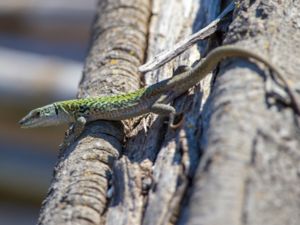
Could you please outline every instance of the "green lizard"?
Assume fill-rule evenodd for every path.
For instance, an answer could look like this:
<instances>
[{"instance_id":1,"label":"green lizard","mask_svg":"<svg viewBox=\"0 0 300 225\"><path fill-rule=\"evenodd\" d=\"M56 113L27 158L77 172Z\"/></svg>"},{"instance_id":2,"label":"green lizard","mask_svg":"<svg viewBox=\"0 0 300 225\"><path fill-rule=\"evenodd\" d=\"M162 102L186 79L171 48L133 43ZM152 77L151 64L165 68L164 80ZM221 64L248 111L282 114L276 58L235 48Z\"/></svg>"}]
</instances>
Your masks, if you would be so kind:
<instances>
[{"instance_id":1,"label":"green lizard","mask_svg":"<svg viewBox=\"0 0 300 225\"><path fill-rule=\"evenodd\" d=\"M231 45L227 45L212 50L203 61L198 63L195 67L173 77L162 81L145 88L142 88L136 91L120 95L103 97L93 97L82 99L71 100L56 102L33 110L19 122L22 128L26 128L47 126L58 125L64 123L74 123L74 128L75 138L78 137L87 122L98 120L122 120L127 119L152 112L161 115L169 115L169 123L171 127L176 127L173 123L176 112L174 107L168 105L172 100L183 93L196 84L215 68L218 63L224 59L232 57L237 57L247 59L254 59L264 64L274 72L281 81L289 95L291 104L293 104L297 114L300 114L300 106L296 99L294 92L289 86L283 75L275 66L262 56L246 49Z\"/></svg>"}]
</instances>

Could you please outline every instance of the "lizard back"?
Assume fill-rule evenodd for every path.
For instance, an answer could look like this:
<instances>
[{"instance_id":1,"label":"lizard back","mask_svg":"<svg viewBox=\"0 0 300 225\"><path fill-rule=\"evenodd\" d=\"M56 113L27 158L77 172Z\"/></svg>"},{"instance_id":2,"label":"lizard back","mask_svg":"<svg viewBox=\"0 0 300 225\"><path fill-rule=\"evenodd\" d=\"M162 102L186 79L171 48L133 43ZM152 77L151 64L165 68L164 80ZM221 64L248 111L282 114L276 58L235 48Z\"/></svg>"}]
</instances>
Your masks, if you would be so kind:
<instances>
[{"instance_id":1,"label":"lizard back","mask_svg":"<svg viewBox=\"0 0 300 225\"><path fill-rule=\"evenodd\" d=\"M125 119L140 115L141 114L146 113L148 109L151 104L157 97L155 96L145 99L142 98L145 93L146 88L142 88L136 91L124 94L110 96L96 97L92 97L80 99L68 100L55 103L57 107L66 112L75 119L81 116L86 117L87 121L91 121L99 119L116 120Z\"/></svg>"}]
</instances>

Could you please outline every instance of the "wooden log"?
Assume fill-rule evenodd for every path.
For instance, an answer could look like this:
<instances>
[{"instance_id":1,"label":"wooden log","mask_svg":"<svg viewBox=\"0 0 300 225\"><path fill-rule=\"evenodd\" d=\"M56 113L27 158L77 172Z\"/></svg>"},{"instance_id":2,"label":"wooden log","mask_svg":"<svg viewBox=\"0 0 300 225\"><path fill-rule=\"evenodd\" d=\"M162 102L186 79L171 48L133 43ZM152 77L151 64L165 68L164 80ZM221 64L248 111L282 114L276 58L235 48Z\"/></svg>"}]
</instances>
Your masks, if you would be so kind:
<instances>
[{"instance_id":1,"label":"wooden log","mask_svg":"<svg viewBox=\"0 0 300 225\"><path fill-rule=\"evenodd\" d=\"M60 153L58 162L55 168L54 175L47 197L44 202L40 215L38 224L102 224L105 220L104 214L107 208L107 193L112 175L112 166L122 151L123 133L121 122L94 122L89 125L78 140ZM105 0L98 3L96 16L93 26L90 50L85 63L84 71L79 90L79 97L105 95L131 91L140 87L140 75L137 71L137 67L143 62L145 53L148 22L150 13L150 1L138 0L123 1Z\"/></svg>"}]
</instances>

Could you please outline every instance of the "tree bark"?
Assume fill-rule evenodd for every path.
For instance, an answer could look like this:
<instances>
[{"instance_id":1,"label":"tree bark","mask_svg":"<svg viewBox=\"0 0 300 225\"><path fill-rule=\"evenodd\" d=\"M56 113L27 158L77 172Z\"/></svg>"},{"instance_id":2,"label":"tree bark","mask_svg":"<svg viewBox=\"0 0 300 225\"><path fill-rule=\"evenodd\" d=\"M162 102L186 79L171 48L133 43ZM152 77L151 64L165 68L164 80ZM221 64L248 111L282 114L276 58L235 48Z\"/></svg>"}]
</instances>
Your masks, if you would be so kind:
<instances>
[{"instance_id":1,"label":"tree bark","mask_svg":"<svg viewBox=\"0 0 300 225\"><path fill-rule=\"evenodd\" d=\"M112 176L112 166L121 154L124 136L123 129L120 122L97 121L88 125L78 140L60 153L58 161L54 171L54 176L47 196L43 204L39 219L38 224L105 224L104 214L108 206L107 195ZM144 60L147 38L148 22L151 11L150 1L138 0L102 0L98 2L95 20L93 24L90 48L85 64L82 79L80 83L78 97L109 95L136 90L140 87L140 75L136 69Z\"/></svg>"},{"instance_id":2,"label":"tree bark","mask_svg":"<svg viewBox=\"0 0 300 225\"><path fill-rule=\"evenodd\" d=\"M240 60L231 60L221 66L220 75L216 81L212 95L203 112L203 121L207 121L203 128L202 147L205 151L195 177L193 191L187 209L186 224L216 224L299 224L300 218L299 196L300 192L298 186L300 181L299 172L300 150L298 116L291 107L266 96L266 90L265 77L268 71L266 67L259 67L248 61ZM235 17L223 43L232 43L246 47L264 55L280 69L295 89L300 79L299 69L300 63L300 31L299 27L300 11L300 4L296 1L274 1L259 0L255 1L243 1L235 11Z\"/></svg>"},{"instance_id":3,"label":"tree bark","mask_svg":"<svg viewBox=\"0 0 300 225\"><path fill-rule=\"evenodd\" d=\"M185 124L178 130L168 128L165 119L152 114L145 116L140 122L130 123L125 133L125 145L123 146L123 132L121 124L116 122L95 122L90 124L80 138L60 155L48 196L43 204L39 224L126 224L130 225L201 224L298 224L300 220L300 191L299 187L300 178L299 125L293 108L269 94L268 68L248 60L230 59L221 64L215 79L210 75L184 95L176 99L173 104L178 111L184 112ZM145 54L149 60L162 50L167 49L185 37L205 26L219 14L222 1L216 0L154 0L150 1L140 0L100 0L94 24L91 45L79 91L79 97L113 94L138 89L140 80L136 67L143 62ZM191 65L210 48L220 42L239 45L264 55L282 70L294 88L300 79L300 3L296 1L243 0L237 3L228 32L216 35L185 52L177 58L158 70L145 74L146 85L171 77L173 69L180 65Z\"/></svg>"}]
</instances>

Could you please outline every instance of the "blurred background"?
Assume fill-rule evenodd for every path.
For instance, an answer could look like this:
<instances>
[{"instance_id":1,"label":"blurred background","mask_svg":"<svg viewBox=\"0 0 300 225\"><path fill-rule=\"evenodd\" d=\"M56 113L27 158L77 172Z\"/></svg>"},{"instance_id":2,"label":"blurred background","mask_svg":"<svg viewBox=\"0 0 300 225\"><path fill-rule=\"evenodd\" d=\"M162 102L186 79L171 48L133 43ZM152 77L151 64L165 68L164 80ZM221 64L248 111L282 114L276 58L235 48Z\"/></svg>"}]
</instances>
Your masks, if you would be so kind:
<instances>
[{"instance_id":1,"label":"blurred background","mask_svg":"<svg viewBox=\"0 0 300 225\"><path fill-rule=\"evenodd\" d=\"M0 0L0 142L0 225L27 225L36 223L41 203L46 194L52 175L52 171L55 164L58 152L58 146L62 140L66 127L50 128L20 129L17 122L31 109L59 100L73 98L75 97L83 66L84 58L86 54L90 28L93 19L96 0Z\"/></svg>"}]
</instances>

